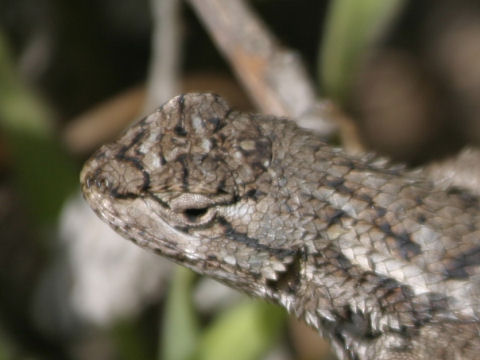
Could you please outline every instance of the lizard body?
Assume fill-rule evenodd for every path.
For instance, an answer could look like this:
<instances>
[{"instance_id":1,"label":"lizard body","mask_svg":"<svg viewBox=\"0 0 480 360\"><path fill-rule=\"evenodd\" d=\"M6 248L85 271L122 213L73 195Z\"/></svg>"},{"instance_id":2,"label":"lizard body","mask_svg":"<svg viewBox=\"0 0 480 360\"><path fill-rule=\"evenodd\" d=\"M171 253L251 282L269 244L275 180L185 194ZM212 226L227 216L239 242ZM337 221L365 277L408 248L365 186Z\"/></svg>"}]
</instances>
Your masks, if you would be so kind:
<instances>
[{"instance_id":1,"label":"lizard body","mask_svg":"<svg viewBox=\"0 0 480 360\"><path fill-rule=\"evenodd\" d=\"M230 109L223 99L213 94L187 94L172 99L152 114L130 127L120 139L99 149L86 164L81 175L84 196L97 214L123 236L150 250L247 293L282 305L291 313L303 319L330 340L340 359L420 360L425 359L474 359L480 356L479 288L480 284L480 205L477 197L459 189L443 188L427 179L419 172L412 172L373 156L354 157L324 143L317 137L288 120L263 115L245 114Z\"/></svg>"}]
</instances>

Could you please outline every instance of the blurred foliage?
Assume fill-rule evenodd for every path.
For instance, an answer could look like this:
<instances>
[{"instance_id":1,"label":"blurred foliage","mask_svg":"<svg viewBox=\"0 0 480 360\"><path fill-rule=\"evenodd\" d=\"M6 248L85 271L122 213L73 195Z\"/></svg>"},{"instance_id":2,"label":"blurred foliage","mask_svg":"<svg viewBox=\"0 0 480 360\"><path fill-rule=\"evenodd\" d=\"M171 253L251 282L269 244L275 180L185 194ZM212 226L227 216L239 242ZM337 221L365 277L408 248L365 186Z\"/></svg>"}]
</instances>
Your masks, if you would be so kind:
<instances>
[{"instance_id":1,"label":"blurred foliage","mask_svg":"<svg viewBox=\"0 0 480 360\"><path fill-rule=\"evenodd\" d=\"M200 341L199 348L193 359L198 360L221 360L225 359L238 360L251 360L258 359L270 349L281 333L285 324L286 312L280 307L261 301L252 301L240 304L221 313L213 324L206 328Z\"/></svg>"},{"instance_id":2,"label":"blurred foliage","mask_svg":"<svg viewBox=\"0 0 480 360\"><path fill-rule=\"evenodd\" d=\"M189 360L194 353L197 346L200 329L198 323L197 315L194 310L192 304L192 287L195 274L191 271L185 268L178 266L171 284L164 312L163 328L161 333L162 337L159 342L160 346L159 352L159 360Z\"/></svg>"},{"instance_id":3,"label":"blurred foliage","mask_svg":"<svg viewBox=\"0 0 480 360\"><path fill-rule=\"evenodd\" d=\"M8 360L13 358L13 351L10 344L9 339L6 337L4 332L2 328L0 326L0 360Z\"/></svg>"},{"instance_id":4,"label":"blurred foliage","mask_svg":"<svg viewBox=\"0 0 480 360\"><path fill-rule=\"evenodd\" d=\"M11 160L10 164L16 185L31 212L32 218L41 224L52 223L57 217L59 210L65 199L78 186L77 173L72 161L68 156L53 133L52 114L43 102L28 89L19 77L13 64L5 37L0 32L0 126Z\"/></svg>"},{"instance_id":5,"label":"blurred foliage","mask_svg":"<svg viewBox=\"0 0 480 360\"><path fill-rule=\"evenodd\" d=\"M361 62L368 52L370 45L383 34L404 4L405 0L365 0L361 1L355 0L332 0L330 5L323 32L324 36L320 48L319 67L320 83L325 95L342 103L348 95L358 69Z\"/></svg>"},{"instance_id":6,"label":"blurred foliage","mask_svg":"<svg viewBox=\"0 0 480 360\"><path fill-rule=\"evenodd\" d=\"M124 360L149 360L152 358L148 351L147 341L139 329L138 322L136 319L124 319L117 322L112 329L112 334L113 342L117 351L119 359Z\"/></svg>"},{"instance_id":7,"label":"blurred foliage","mask_svg":"<svg viewBox=\"0 0 480 360\"><path fill-rule=\"evenodd\" d=\"M260 301L250 301L224 310L220 313L203 329L199 328L197 316L192 306L192 288L195 274L185 268L177 267L167 301L159 354L161 360L221 360L225 359L240 360L251 360L258 359L270 349L281 333L285 324L286 314L284 310L277 306Z\"/></svg>"}]
</instances>

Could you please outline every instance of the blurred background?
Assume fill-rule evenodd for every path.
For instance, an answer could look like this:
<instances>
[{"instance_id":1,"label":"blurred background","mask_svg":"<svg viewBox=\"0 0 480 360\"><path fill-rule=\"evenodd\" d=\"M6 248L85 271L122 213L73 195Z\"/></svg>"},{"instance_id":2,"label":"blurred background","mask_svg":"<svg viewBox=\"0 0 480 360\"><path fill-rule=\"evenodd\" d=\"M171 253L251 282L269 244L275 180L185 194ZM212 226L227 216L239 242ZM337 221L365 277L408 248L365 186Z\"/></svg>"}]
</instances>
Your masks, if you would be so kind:
<instances>
[{"instance_id":1,"label":"blurred background","mask_svg":"<svg viewBox=\"0 0 480 360\"><path fill-rule=\"evenodd\" d=\"M246 298L208 279L202 279L119 238L93 215L79 194L78 174L84 161L100 144L114 138L131 122L181 91L213 91L227 98L232 105L242 110L263 111L266 100L243 85L251 70L239 70L234 60L220 51L214 28L204 27L210 17L223 16L218 12L204 12L201 1L157 0L0 0L0 360L7 359L276 359L334 359L324 342L312 331L272 305ZM276 44L297 54L317 99L330 110L323 113L332 127L324 136L334 143L356 151L369 149L414 167L444 158L480 141L480 3L475 0L369 1L341 0L245 0L251 12L276 39Z\"/></svg>"}]
</instances>

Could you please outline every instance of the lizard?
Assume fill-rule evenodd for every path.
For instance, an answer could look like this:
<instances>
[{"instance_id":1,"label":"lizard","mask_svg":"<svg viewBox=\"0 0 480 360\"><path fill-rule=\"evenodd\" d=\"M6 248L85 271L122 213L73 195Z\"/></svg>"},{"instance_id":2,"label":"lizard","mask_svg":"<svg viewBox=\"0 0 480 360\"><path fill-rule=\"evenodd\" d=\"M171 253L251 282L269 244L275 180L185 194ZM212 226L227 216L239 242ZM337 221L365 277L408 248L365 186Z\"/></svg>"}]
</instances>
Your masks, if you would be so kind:
<instances>
[{"instance_id":1,"label":"lizard","mask_svg":"<svg viewBox=\"0 0 480 360\"><path fill-rule=\"evenodd\" d=\"M124 237L140 246L255 297L279 304L317 330L328 339L339 359L423 360L428 359L475 359L480 357L479 285L480 277L480 205L478 197L464 190L429 180L422 172L391 164L383 158L371 154L354 156L324 142L316 135L297 126L293 121L268 115L243 113L233 110L219 95L193 93L177 96L127 129L119 139L100 148L86 163L80 175L83 196L98 216Z\"/></svg>"}]
</instances>

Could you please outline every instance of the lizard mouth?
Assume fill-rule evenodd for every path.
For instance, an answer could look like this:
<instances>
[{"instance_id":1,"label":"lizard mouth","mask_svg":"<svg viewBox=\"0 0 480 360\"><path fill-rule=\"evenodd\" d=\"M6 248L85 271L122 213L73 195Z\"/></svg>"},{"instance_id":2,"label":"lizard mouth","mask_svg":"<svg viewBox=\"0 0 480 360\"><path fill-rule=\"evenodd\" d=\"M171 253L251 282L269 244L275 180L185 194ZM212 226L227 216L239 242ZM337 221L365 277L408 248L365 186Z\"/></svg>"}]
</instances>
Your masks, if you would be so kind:
<instances>
[{"instance_id":1,"label":"lizard mouth","mask_svg":"<svg viewBox=\"0 0 480 360\"><path fill-rule=\"evenodd\" d=\"M83 193L85 199L100 218L121 235L140 246L169 257L178 257L187 258L189 262L194 263L199 260L198 249L201 242L199 238L188 234L176 228L170 224L168 213L172 214L172 210L163 206L153 197L148 195L142 196L105 196L105 192L112 193L112 184L108 184L108 179L102 179L91 175L90 171L86 170L81 173Z\"/></svg>"}]
</instances>

